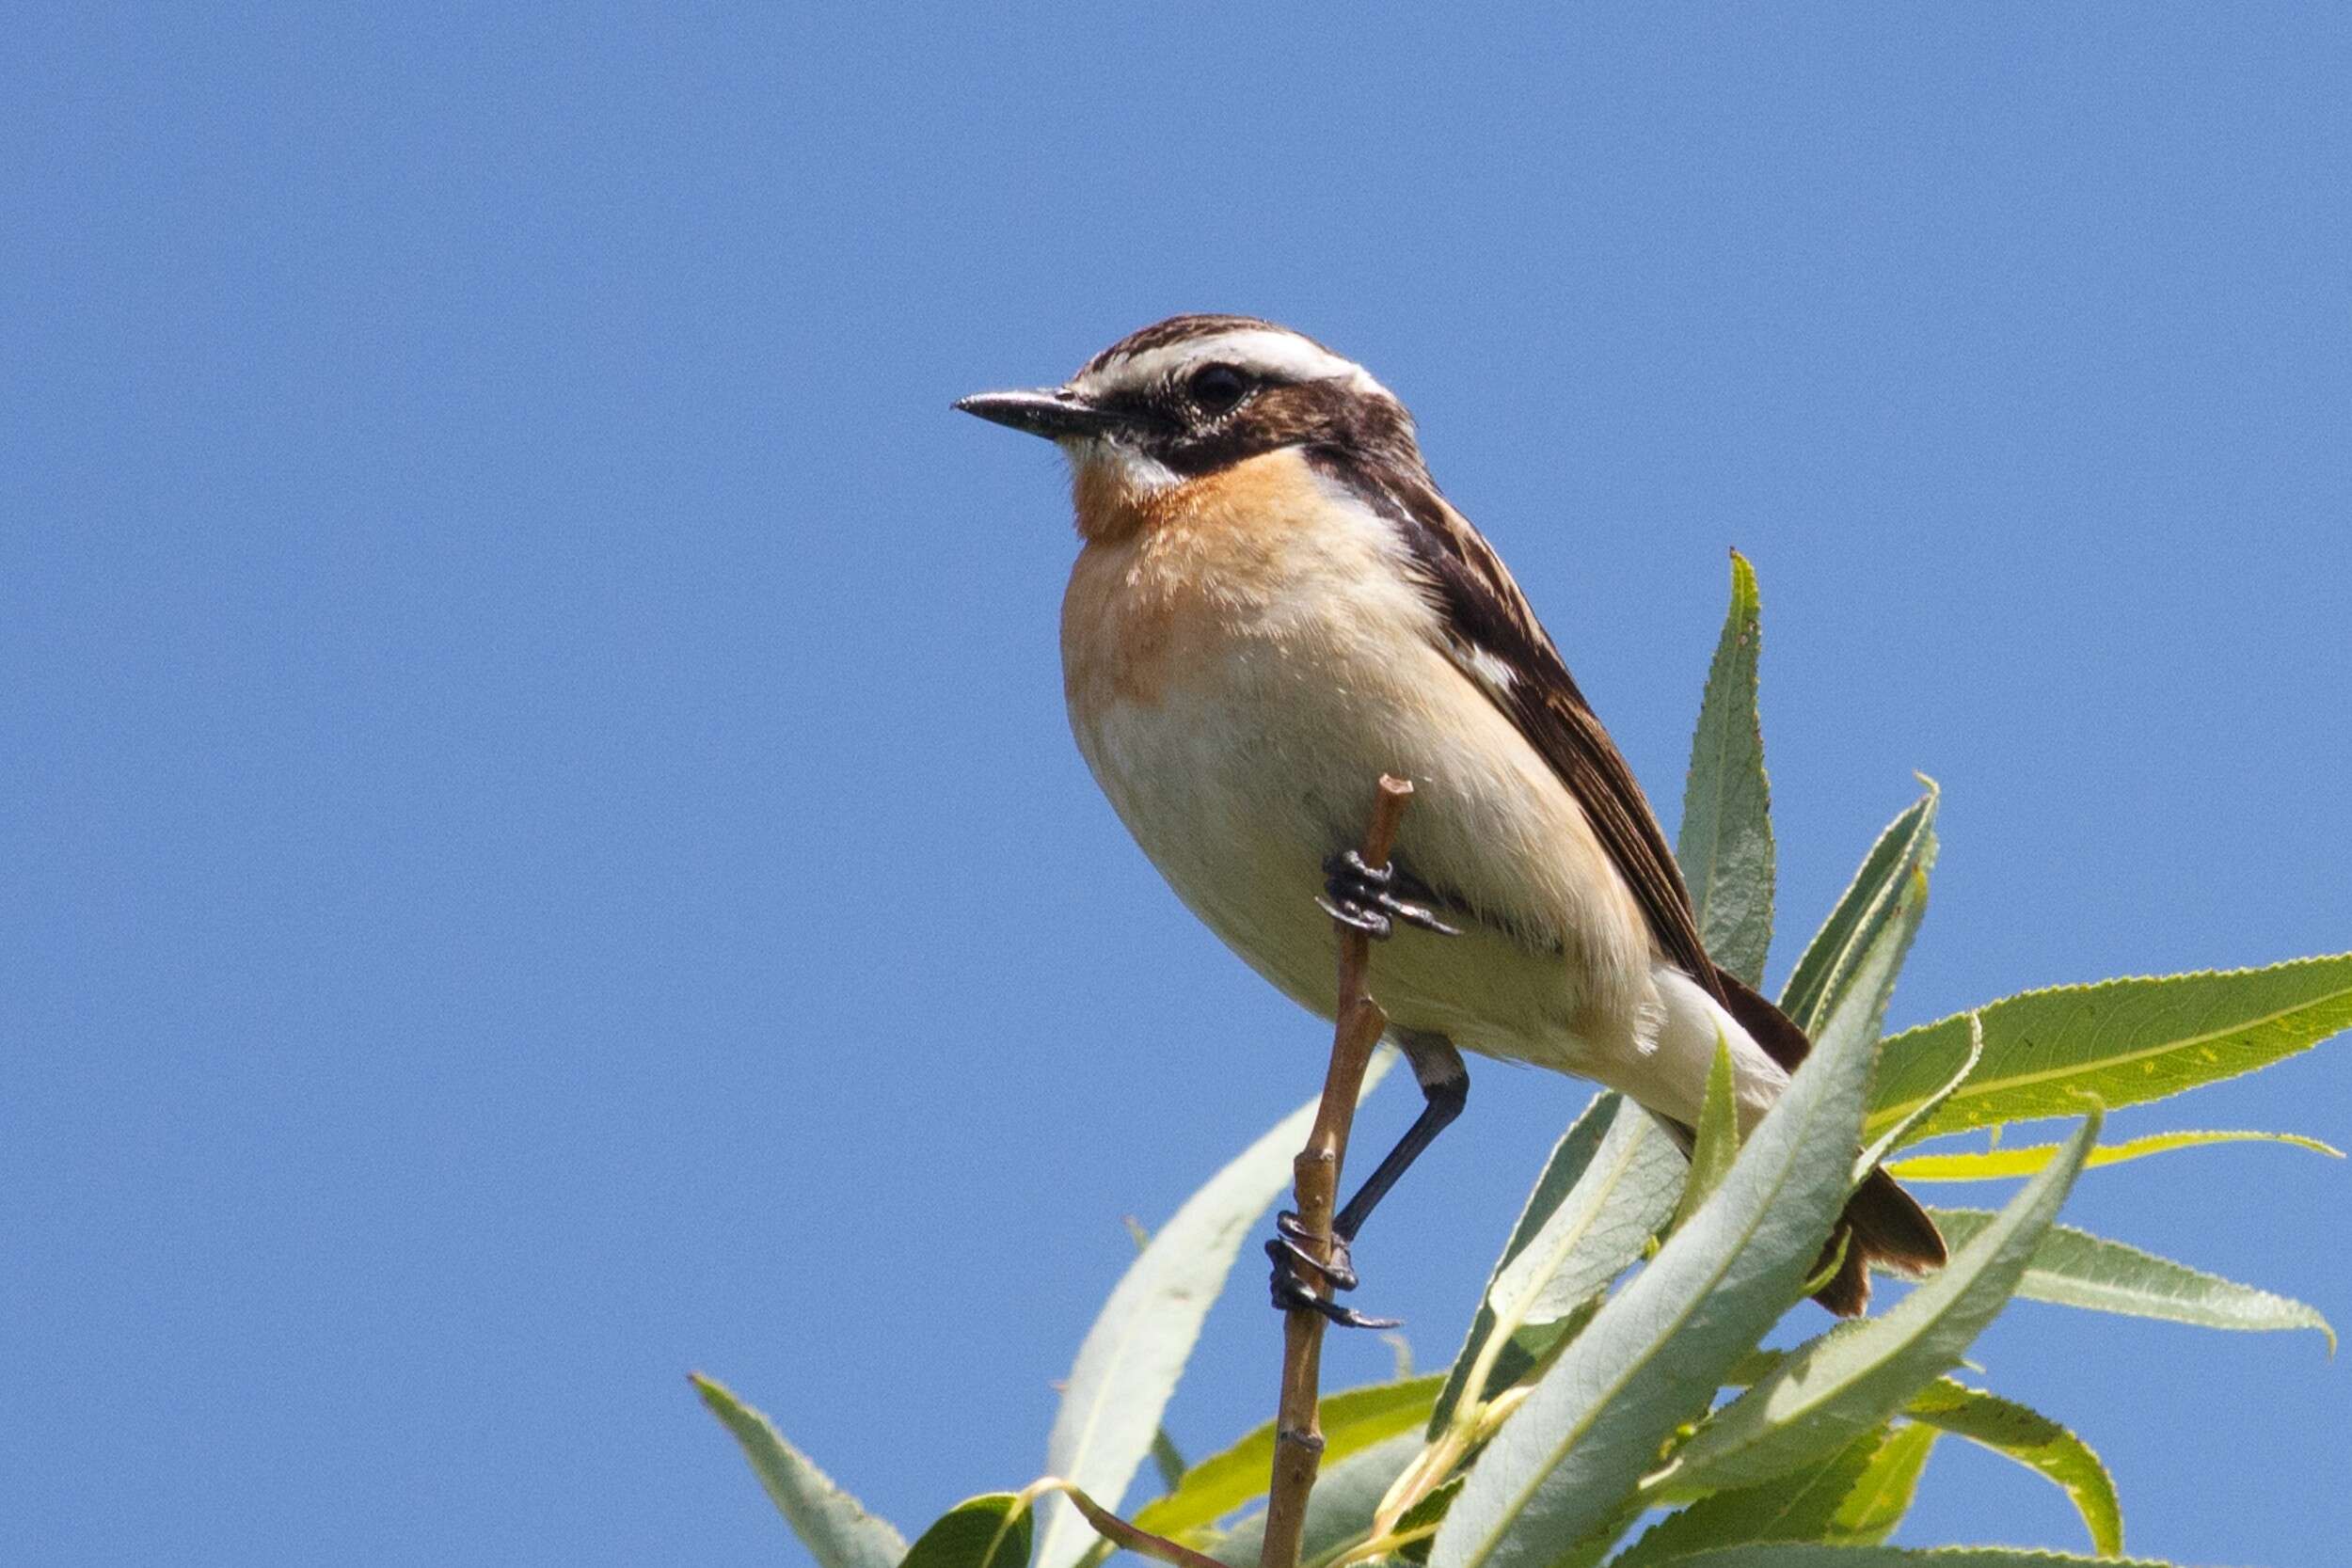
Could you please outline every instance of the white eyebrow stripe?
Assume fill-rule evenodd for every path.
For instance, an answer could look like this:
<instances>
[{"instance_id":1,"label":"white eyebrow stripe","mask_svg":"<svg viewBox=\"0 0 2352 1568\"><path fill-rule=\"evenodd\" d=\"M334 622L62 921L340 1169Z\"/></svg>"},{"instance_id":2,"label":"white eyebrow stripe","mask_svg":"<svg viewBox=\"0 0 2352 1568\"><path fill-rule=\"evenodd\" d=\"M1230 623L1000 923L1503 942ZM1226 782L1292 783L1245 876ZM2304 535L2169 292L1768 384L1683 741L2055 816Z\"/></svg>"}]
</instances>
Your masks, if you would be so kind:
<instances>
[{"instance_id":1,"label":"white eyebrow stripe","mask_svg":"<svg viewBox=\"0 0 2352 1568\"><path fill-rule=\"evenodd\" d=\"M1218 360L1290 380L1346 379L1359 391L1387 396L1386 390L1358 364L1324 350L1294 333L1268 328L1237 328L1121 357L1076 383L1084 390L1147 386L1174 375L1190 365Z\"/></svg>"}]
</instances>

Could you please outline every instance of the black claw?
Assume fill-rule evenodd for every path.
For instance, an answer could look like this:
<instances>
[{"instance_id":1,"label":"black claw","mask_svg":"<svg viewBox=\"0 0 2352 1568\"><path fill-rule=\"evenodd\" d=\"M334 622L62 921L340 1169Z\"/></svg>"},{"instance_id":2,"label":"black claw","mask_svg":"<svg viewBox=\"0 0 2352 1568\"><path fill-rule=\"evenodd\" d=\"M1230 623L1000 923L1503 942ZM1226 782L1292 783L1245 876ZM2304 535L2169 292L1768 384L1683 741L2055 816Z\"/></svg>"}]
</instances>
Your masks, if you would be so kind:
<instances>
[{"instance_id":1,"label":"black claw","mask_svg":"<svg viewBox=\"0 0 2352 1568\"><path fill-rule=\"evenodd\" d=\"M1392 918L1439 935L1459 935L1458 929L1439 920L1429 908L1399 897L1391 891L1395 876L1391 867L1371 868L1352 847L1326 861L1327 896L1318 897L1319 906L1332 917L1377 940L1385 940L1393 933Z\"/></svg>"},{"instance_id":2,"label":"black claw","mask_svg":"<svg viewBox=\"0 0 2352 1568\"><path fill-rule=\"evenodd\" d=\"M1320 908L1331 918L1364 933L1375 940L1386 940L1392 935L1393 927L1388 916L1375 909L1368 909L1351 902L1343 903L1327 896L1319 895L1316 900Z\"/></svg>"},{"instance_id":3,"label":"black claw","mask_svg":"<svg viewBox=\"0 0 2352 1568\"><path fill-rule=\"evenodd\" d=\"M1331 1243L1330 1261L1319 1260L1307 1247L1312 1238L1293 1212L1284 1212L1277 1215L1277 1236L1265 1243L1265 1251L1273 1264L1270 1281L1273 1305L1279 1309L1306 1309L1315 1311L1336 1324L1348 1327L1385 1329L1400 1326L1401 1320L1374 1318L1339 1304L1309 1283L1311 1276L1320 1276L1331 1292L1354 1289L1359 1281L1351 1265L1346 1241L1334 1237Z\"/></svg>"},{"instance_id":4,"label":"black claw","mask_svg":"<svg viewBox=\"0 0 2352 1568\"><path fill-rule=\"evenodd\" d=\"M1292 1269L1292 1254L1279 1241L1267 1243L1268 1255L1276 1261L1271 1281L1273 1305L1279 1309L1311 1309L1337 1325L1356 1328L1387 1329L1401 1326L1401 1320L1373 1318L1312 1291Z\"/></svg>"},{"instance_id":5,"label":"black claw","mask_svg":"<svg viewBox=\"0 0 2352 1568\"><path fill-rule=\"evenodd\" d=\"M1279 1212L1276 1221L1277 1238L1268 1243L1269 1250L1278 1247L1311 1271L1321 1274L1334 1291L1353 1291L1360 1282L1353 1267L1348 1240L1335 1235L1330 1239L1328 1261L1317 1259L1310 1248L1316 1239L1306 1228L1293 1211Z\"/></svg>"}]
</instances>

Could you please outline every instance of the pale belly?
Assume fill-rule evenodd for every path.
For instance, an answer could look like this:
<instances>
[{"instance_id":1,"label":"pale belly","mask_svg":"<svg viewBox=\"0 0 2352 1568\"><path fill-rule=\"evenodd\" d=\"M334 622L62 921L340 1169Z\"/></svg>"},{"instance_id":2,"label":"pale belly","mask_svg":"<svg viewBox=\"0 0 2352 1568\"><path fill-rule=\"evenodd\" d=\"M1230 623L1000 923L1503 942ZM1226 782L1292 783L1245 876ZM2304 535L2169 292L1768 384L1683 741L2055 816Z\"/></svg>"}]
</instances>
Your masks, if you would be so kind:
<instances>
[{"instance_id":1,"label":"pale belly","mask_svg":"<svg viewBox=\"0 0 2352 1568\"><path fill-rule=\"evenodd\" d=\"M1458 903L1444 913L1464 934L1449 938L1403 927L1375 954L1375 991L1398 1029L1443 1034L1463 1049L1608 1079L1610 1063L1637 1053L1655 1008L1647 932L1597 858L1574 802L1513 725L1430 647L1364 646L1359 633L1337 625L1302 635L1297 626L1196 641L1189 663L1145 693L1073 690L1072 720L1080 749L1124 824L1185 904L1247 962L1298 1003L1328 1018L1336 992L1334 926L1316 905L1327 856L1360 840L1381 773L1412 779L1417 792L1400 835L1400 861Z\"/></svg>"}]
</instances>

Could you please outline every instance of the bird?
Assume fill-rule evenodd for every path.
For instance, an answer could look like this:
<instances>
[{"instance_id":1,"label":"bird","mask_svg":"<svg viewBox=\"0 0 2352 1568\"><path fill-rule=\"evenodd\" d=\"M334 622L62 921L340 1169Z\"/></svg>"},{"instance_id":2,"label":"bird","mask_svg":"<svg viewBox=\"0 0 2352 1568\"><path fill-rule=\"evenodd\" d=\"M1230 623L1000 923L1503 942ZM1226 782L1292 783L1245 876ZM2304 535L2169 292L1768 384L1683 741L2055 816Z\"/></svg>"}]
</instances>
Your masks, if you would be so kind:
<instances>
[{"instance_id":1,"label":"bird","mask_svg":"<svg viewBox=\"0 0 2352 1568\"><path fill-rule=\"evenodd\" d=\"M1349 1249L1373 1209L1468 1101L1466 1053L1557 1070L1620 1091L1691 1148L1719 1038L1728 1046L1741 1131L1762 1117L1807 1051L1807 1037L1772 1003L1710 959L1676 859L1640 785L1503 561L1430 477L1408 409L1363 368L1301 333L1250 315L1178 314L1120 339L1059 386L968 395L954 408L1056 442L1068 460L1078 549L1061 606L1060 648L1067 713L1079 752L1120 820L1184 904L1255 972L1327 1020L1338 1006L1332 919L1383 940L1376 993L1425 1100L1414 1123L1335 1217L1327 1264L1287 1214L1270 1243L1275 1303L1357 1326L1390 1326L1336 1300L1359 1283ZM1822 1258L1837 1265L1815 1298L1841 1317L1866 1310L1873 1262L1914 1275L1942 1265L1947 1248L1931 1216L1883 1169L1873 1169L1851 1196ZM1382 774L1411 780L1416 798L1386 866L1370 867L1353 848Z\"/></svg>"}]
</instances>

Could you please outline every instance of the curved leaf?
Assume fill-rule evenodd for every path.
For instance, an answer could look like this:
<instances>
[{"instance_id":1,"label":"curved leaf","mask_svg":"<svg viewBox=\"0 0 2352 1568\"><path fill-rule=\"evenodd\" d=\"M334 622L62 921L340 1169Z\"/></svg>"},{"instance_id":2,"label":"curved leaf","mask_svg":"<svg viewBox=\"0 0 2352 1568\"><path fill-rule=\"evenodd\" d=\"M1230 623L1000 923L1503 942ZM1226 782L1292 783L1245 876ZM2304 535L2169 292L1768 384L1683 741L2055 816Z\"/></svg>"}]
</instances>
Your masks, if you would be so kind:
<instances>
[{"instance_id":1,"label":"curved leaf","mask_svg":"<svg viewBox=\"0 0 2352 1568\"><path fill-rule=\"evenodd\" d=\"M1772 933L1775 861L1757 705L1757 664L1760 646L1760 604L1753 567L1733 551L1730 607L1708 676L1692 744L1676 853L1688 884L1707 951L1718 963L1753 987L1760 986Z\"/></svg>"},{"instance_id":2,"label":"curved leaf","mask_svg":"<svg viewBox=\"0 0 2352 1568\"><path fill-rule=\"evenodd\" d=\"M2326 1337L2331 1355L2337 1343L2334 1330L2322 1314L2305 1303L2213 1275L2128 1245L2067 1227L2054 1227L2043 1238L2016 1291L2021 1297L2117 1314L2165 1320L2212 1328L2247 1331L2316 1330ZM1962 1246L1994 1217L1984 1210L1930 1209L1950 1246Z\"/></svg>"},{"instance_id":3,"label":"curved leaf","mask_svg":"<svg viewBox=\"0 0 2352 1568\"><path fill-rule=\"evenodd\" d=\"M1431 1568L1546 1568L1571 1543L1614 1517L1676 1426L1707 1409L1724 1371L1738 1362L1793 1300L1844 1201L1873 1043L1861 1031L1827 1034L1757 1126L1716 1194L1628 1285L1605 1304L1486 1447L1436 1538Z\"/></svg>"},{"instance_id":4,"label":"curved leaf","mask_svg":"<svg viewBox=\"0 0 2352 1568\"><path fill-rule=\"evenodd\" d=\"M1881 1544L1903 1520L1912 1505L1926 1464L1940 1434L1934 1427L1911 1422L1895 1428L1873 1454L1869 1464L1842 1500L1822 1539L1829 1544L1867 1545Z\"/></svg>"},{"instance_id":5,"label":"curved leaf","mask_svg":"<svg viewBox=\"0 0 2352 1568\"><path fill-rule=\"evenodd\" d=\"M1488 1287L1431 1416L1432 1437L1449 1424L1469 1378L1498 1332L1503 1337L1478 1397L1491 1397L1496 1380L1518 1381L1557 1337L1522 1329L1524 1325L1561 1323L1640 1257L1650 1238L1671 1214L1687 1166L1669 1138L1647 1114L1614 1092L1597 1096L1555 1146L1490 1276Z\"/></svg>"},{"instance_id":6,"label":"curved leaf","mask_svg":"<svg viewBox=\"0 0 2352 1568\"><path fill-rule=\"evenodd\" d=\"M1149 1532L1182 1540L1268 1491L1275 1443L1275 1424L1268 1421L1222 1452L1208 1457L1187 1470L1176 1487L1135 1514L1134 1523ZM1445 1378L1435 1375L1405 1382L1369 1386L1327 1396L1318 1404L1318 1424L1326 1442L1321 1460L1327 1466L1397 1434L1422 1428Z\"/></svg>"},{"instance_id":7,"label":"curved leaf","mask_svg":"<svg viewBox=\"0 0 2352 1568\"><path fill-rule=\"evenodd\" d=\"M2177 1568L2158 1560L2108 1558L2091 1559L2028 1548L1989 1547L1950 1547L1917 1550L1889 1546L1856 1546L1772 1544L1712 1549L1674 1560L1674 1568Z\"/></svg>"},{"instance_id":8,"label":"curved leaf","mask_svg":"<svg viewBox=\"0 0 2352 1568\"><path fill-rule=\"evenodd\" d=\"M980 1495L961 1502L929 1528L908 1551L899 1568L1024 1568L1029 1560L1033 1516L1023 1497L1010 1492Z\"/></svg>"},{"instance_id":9,"label":"curved leaf","mask_svg":"<svg viewBox=\"0 0 2352 1568\"><path fill-rule=\"evenodd\" d=\"M1846 1447L1899 1412L1916 1390L1950 1369L2012 1294L2066 1196L2102 1122L2094 1110L2055 1160L1996 1217L1954 1249L1950 1261L1884 1314L1842 1325L1803 1346L1736 1400L1707 1419L1677 1454L1667 1484L1676 1491L1756 1485Z\"/></svg>"},{"instance_id":10,"label":"curved leaf","mask_svg":"<svg viewBox=\"0 0 2352 1568\"><path fill-rule=\"evenodd\" d=\"M1627 1551L1613 1560L1613 1568L1647 1568L1683 1559L1699 1550L1746 1543L1817 1541L1830 1529L1845 1500L1861 1481L1888 1434L1883 1429L1869 1431L1805 1468L1768 1483L1716 1492L1659 1522Z\"/></svg>"},{"instance_id":11,"label":"curved leaf","mask_svg":"<svg viewBox=\"0 0 2352 1568\"><path fill-rule=\"evenodd\" d=\"M701 1398L736 1438L765 1491L821 1568L897 1568L908 1550L902 1535L886 1521L871 1513L781 1436L767 1418L716 1381L695 1373L691 1378Z\"/></svg>"},{"instance_id":12,"label":"curved leaf","mask_svg":"<svg viewBox=\"0 0 2352 1568\"><path fill-rule=\"evenodd\" d=\"M2059 1150L2058 1145L2033 1145L2000 1148L1916 1155L1889 1164L1889 1173L1906 1181L1948 1182L2001 1180L2033 1175ZM2296 1134L2258 1131L2179 1131L2149 1135L2094 1148L2086 1162L2086 1169L2114 1164L2179 1149L2238 1142L2271 1142L2297 1148L2341 1159L2344 1153L2321 1140Z\"/></svg>"},{"instance_id":13,"label":"curved leaf","mask_svg":"<svg viewBox=\"0 0 2352 1568\"><path fill-rule=\"evenodd\" d=\"M2111 1109L2159 1099L2250 1071L2310 1047L2352 1024L2352 954L2298 960L2262 969L2126 979L2027 992L1979 1008L1984 1035L1984 1056L1975 1074L1909 1134L1911 1141L1981 1126L2074 1114L2075 1095L2088 1092ZM1868 1123L1872 1133L1901 1117L1947 1079L1968 1047L1966 1019L1956 1016L1888 1038Z\"/></svg>"},{"instance_id":14,"label":"curved leaf","mask_svg":"<svg viewBox=\"0 0 2352 1568\"><path fill-rule=\"evenodd\" d=\"M1293 1158L1303 1145L1318 1104L1311 1100L1271 1130L1204 1184L1150 1241L1114 1290L1078 1351L1048 1444L1046 1473L1061 1478L1113 1510L1151 1449L1164 1408L1248 1231L1291 1179ZM1070 1568L1092 1547L1095 1533L1065 1497L1050 1500L1038 1553L1039 1568ZM1367 1093L1394 1058L1385 1050L1375 1060L1364 1083Z\"/></svg>"},{"instance_id":15,"label":"curved leaf","mask_svg":"<svg viewBox=\"0 0 2352 1568\"><path fill-rule=\"evenodd\" d=\"M1907 1410L1917 1421L1979 1444L2043 1475L2066 1492L2091 1536L2094 1550L2107 1556L2121 1555L2123 1544L2122 1511L2111 1478L2096 1453L2071 1431L2025 1406L1943 1378L1915 1398Z\"/></svg>"},{"instance_id":16,"label":"curved leaf","mask_svg":"<svg viewBox=\"0 0 2352 1568\"><path fill-rule=\"evenodd\" d=\"M1878 1133L1856 1162L1856 1184L1908 1138L1913 1128L1925 1119L1967 1080L1981 1060L1983 1046L1981 1021L1976 1014L1965 1015L1969 1025L1967 1053L1961 1063L1931 1097Z\"/></svg>"},{"instance_id":17,"label":"curved leaf","mask_svg":"<svg viewBox=\"0 0 2352 1568\"><path fill-rule=\"evenodd\" d=\"M1716 1045L1703 1094L1701 1108L1682 1191L1673 1223L1678 1227L1701 1207L1735 1161L1740 1140L1734 1072L1728 1041L1718 1028Z\"/></svg>"},{"instance_id":18,"label":"curved leaf","mask_svg":"<svg viewBox=\"0 0 2352 1568\"><path fill-rule=\"evenodd\" d=\"M1810 1036L1826 1021L1852 969L1893 919L1902 893L1925 875L1935 854L1934 822L1939 800L1938 785L1921 776L1928 792L1895 819L1879 836L1853 879L1799 960L1781 996L1782 1010Z\"/></svg>"}]
</instances>

